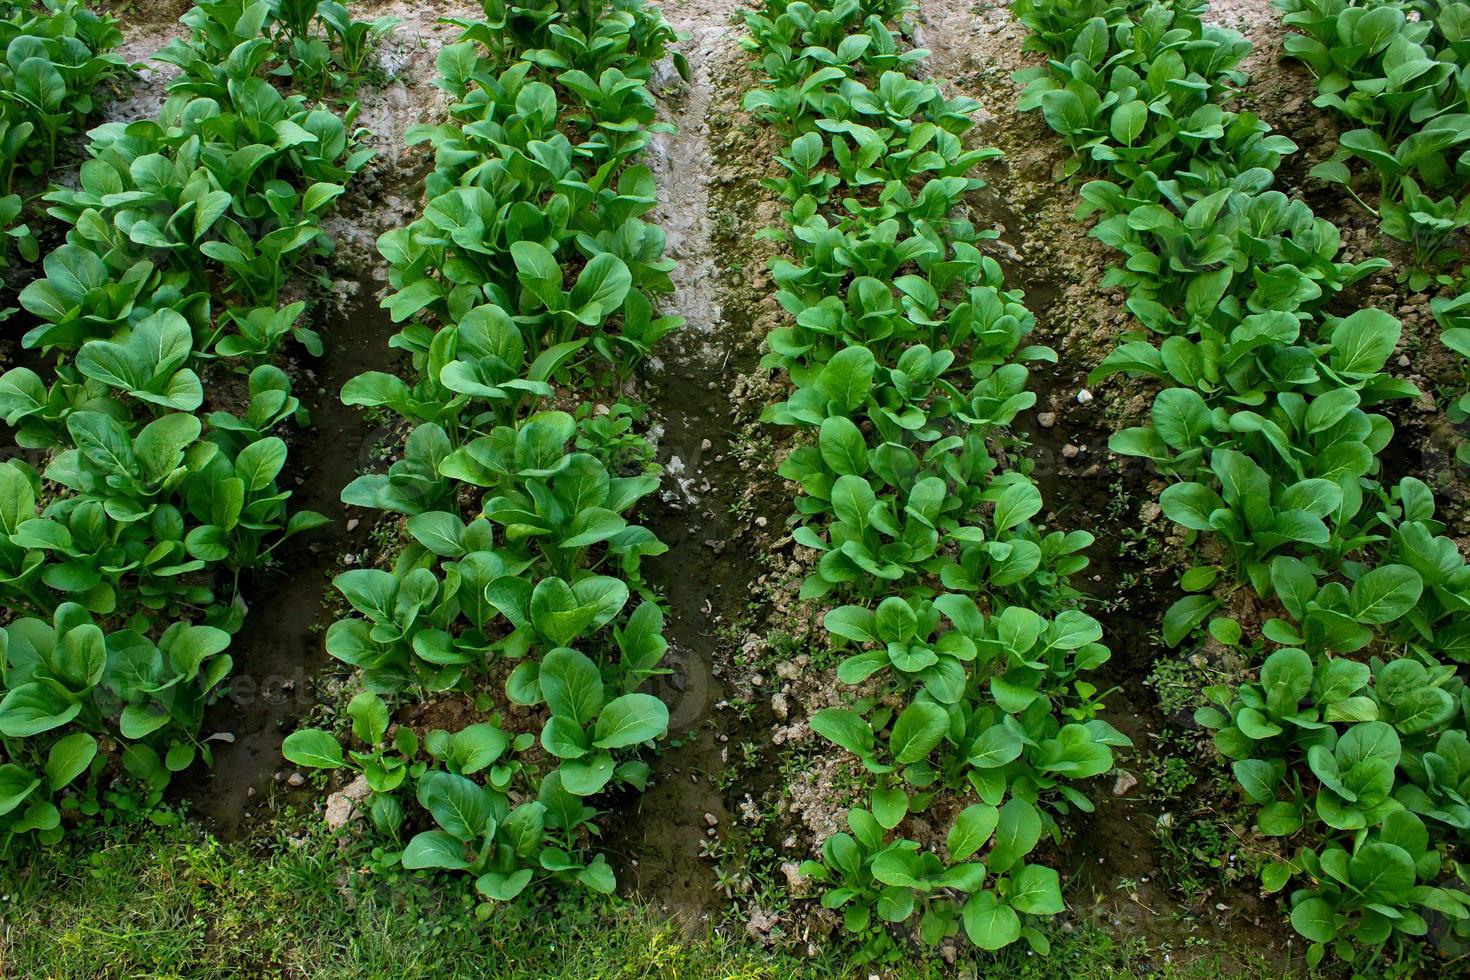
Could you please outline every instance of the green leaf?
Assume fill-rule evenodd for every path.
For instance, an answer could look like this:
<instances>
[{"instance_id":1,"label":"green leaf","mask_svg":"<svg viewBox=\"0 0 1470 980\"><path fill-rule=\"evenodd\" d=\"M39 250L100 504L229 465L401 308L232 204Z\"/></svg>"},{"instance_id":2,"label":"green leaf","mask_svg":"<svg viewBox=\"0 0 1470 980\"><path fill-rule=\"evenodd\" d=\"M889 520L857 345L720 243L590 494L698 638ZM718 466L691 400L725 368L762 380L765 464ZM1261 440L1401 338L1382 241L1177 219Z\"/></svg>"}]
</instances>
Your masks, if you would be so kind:
<instances>
[{"instance_id":1,"label":"green leaf","mask_svg":"<svg viewBox=\"0 0 1470 980\"><path fill-rule=\"evenodd\" d=\"M872 795L872 811L881 826L886 829L892 829L902 821L908 810L909 798L902 788L895 787L888 788L874 788Z\"/></svg>"},{"instance_id":2,"label":"green leaf","mask_svg":"<svg viewBox=\"0 0 1470 980\"><path fill-rule=\"evenodd\" d=\"M24 802L41 783L40 779L18 765L8 763L0 766L0 815L11 812Z\"/></svg>"},{"instance_id":3,"label":"green leaf","mask_svg":"<svg viewBox=\"0 0 1470 980\"><path fill-rule=\"evenodd\" d=\"M974 804L961 811L948 835L947 845L951 863L965 861L979 850L989 840L999 821L999 811L996 807L984 804Z\"/></svg>"},{"instance_id":4,"label":"green leaf","mask_svg":"<svg viewBox=\"0 0 1470 980\"><path fill-rule=\"evenodd\" d=\"M273 436L255 442L241 450L235 461L236 475L243 481L248 492L258 492L270 486L285 464L287 457L286 446L281 439Z\"/></svg>"},{"instance_id":5,"label":"green leaf","mask_svg":"<svg viewBox=\"0 0 1470 980\"><path fill-rule=\"evenodd\" d=\"M460 870L470 868L470 862L464 858L464 842L443 830L432 830L417 834L404 849L401 858L402 867L409 869L437 869Z\"/></svg>"},{"instance_id":6,"label":"green leaf","mask_svg":"<svg viewBox=\"0 0 1470 980\"><path fill-rule=\"evenodd\" d=\"M1353 616L1361 623L1370 625L1387 623L1402 617L1414 607L1423 591L1423 583L1418 573L1404 565L1391 564L1378 567L1364 574L1351 588L1351 601Z\"/></svg>"},{"instance_id":7,"label":"green leaf","mask_svg":"<svg viewBox=\"0 0 1470 980\"><path fill-rule=\"evenodd\" d=\"M930 702L914 702L903 710L894 723L889 739L890 749L896 762L901 765L911 764L927 757L945 736L949 727L949 716L942 707Z\"/></svg>"},{"instance_id":8,"label":"green leaf","mask_svg":"<svg viewBox=\"0 0 1470 980\"><path fill-rule=\"evenodd\" d=\"M810 724L814 732L864 759L872 756L874 737L871 727L862 716L851 710L842 708L827 708L818 711L811 719Z\"/></svg>"},{"instance_id":9,"label":"green leaf","mask_svg":"<svg viewBox=\"0 0 1470 980\"><path fill-rule=\"evenodd\" d=\"M1054 915L1063 911L1065 907L1060 888L1058 873L1052 868L1034 864L1025 866L1011 876L1007 900L1017 911L1037 915Z\"/></svg>"},{"instance_id":10,"label":"green leaf","mask_svg":"<svg viewBox=\"0 0 1470 980\"><path fill-rule=\"evenodd\" d=\"M430 813L442 829L462 841L472 841L486 834L494 823L487 791L471 780L459 775L441 771L430 771L418 780L417 799Z\"/></svg>"},{"instance_id":11,"label":"green leaf","mask_svg":"<svg viewBox=\"0 0 1470 980\"><path fill-rule=\"evenodd\" d=\"M1163 624L1163 637L1167 646L1176 647L1213 612L1221 602L1207 595L1189 595L1175 601L1166 612Z\"/></svg>"},{"instance_id":12,"label":"green leaf","mask_svg":"<svg viewBox=\"0 0 1470 980\"><path fill-rule=\"evenodd\" d=\"M583 319L587 323L595 323L619 309L632 286L632 276L626 264L612 252L602 252L592 258L581 272L571 294L571 306L573 310L580 311L595 305L596 312L593 320Z\"/></svg>"},{"instance_id":13,"label":"green leaf","mask_svg":"<svg viewBox=\"0 0 1470 980\"><path fill-rule=\"evenodd\" d=\"M1041 818L1033 804L1018 798L1012 798L1001 807L993 844L988 855L987 864L993 873L1005 873L1034 848L1039 841L1042 828Z\"/></svg>"},{"instance_id":14,"label":"green leaf","mask_svg":"<svg viewBox=\"0 0 1470 980\"><path fill-rule=\"evenodd\" d=\"M68 785L90 766L98 751L98 744L95 737L85 732L74 732L56 741L48 754L45 770L49 788L53 793Z\"/></svg>"},{"instance_id":15,"label":"green leaf","mask_svg":"<svg viewBox=\"0 0 1470 980\"><path fill-rule=\"evenodd\" d=\"M597 719L594 744L601 748L620 748L635 745L659 737L667 731L669 716L667 707L657 698L643 693L630 693L617 698L603 708Z\"/></svg>"},{"instance_id":16,"label":"green leaf","mask_svg":"<svg viewBox=\"0 0 1470 980\"><path fill-rule=\"evenodd\" d=\"M516 898L531 882L533 875L532 868L523 868L509 875L496 872L488 872L476 880L475 887L479 893L494 901L510 901Z\"/></svg>"},{"instance_id":17,"label":"green leaf","mask_svg":"<svg viewBox=\"0 0 1470 980\"><path fill-rule=\"evenodd\" d=\"M1177 524L1193 530L1208 531L1214 529L1209 516L1215 511L1224 507L1225 503L1216 492L1199 483L1188 482L1172 484L1160 494L1159 502L1166 516Z\"/></svg>"},{"instance_id":18,"label":"green leaf","mask_svg":"<svg viewBox=\"0 0 1470 980\"><path fill-rule=\"evenodd\" d=\"M286 737L282 745L282 753L286 759L296 764L312 768L329 769L340 768L344 763L341 746L332 734L323 730L304 729L297 731Z\"/></svg>"},{"instance_id":19,"label":"green leaf","mask_svg":"<svg viewBox=\"0 0 1470 980\"><path fill-rule=\"evenodd\" d=\"M825 419L821 426L818 445L823 461L831 471L839 476L864 476L867 471L867 445L858 427L849 419L843 416L833 416Z\"/></svg>"},{"instance_id":20,"label":"green leaf","mask_svg":"<svg viewBox=\"0 0 1470 980\"><path fill-rule=\"evenodd\" d=\"M600 672L595 664L583 654L568 648L559 648L547 653L542 662L539 679L541 693L554 714L567 717L580 726L589 724L603 707L604 688Z\"/></svg>"},{"instance_id":21,"label":"green leaf","mask_svg":"<svg viewBox=\"0 0 1470 980\"><path fill-rule=\"evenodd\" d=\"M536 242L522 240L514 242L511 246L512 258L517 270L517 276L522 286L538 300L543 307L552 310L563 309L562 272L553 255L546 247Z\"/></svg>"},{"instance_id":22,"label":"green leaf","mask_svg":"<svg viewBox=\"0 0 1470 980\"><path fill-rule=\"evenodd\" d=\"M1012 528L1033 516L1041 510L1043 503L1040 492L1035 485L1029 482L1012 483L1004 489L996 502L993 520L996 531Z\"/></svg>"},{"instance_id":23,"label":"green leaf","mask_svg":"<svg viewBox=\"0 0 1470 980\"><path fill-rule=\"evenodd\" d=\"M1353 379L1365 379L1381 370L1397 344L1401 331L1401 326L1398 320L1384 311L1367 307L1337 322L1330 335L1332 347L1329 363L1333 369Z\"/></svg>"},{"instance_id":24,"label":"green leaf","mask_svg":"<svg viewBox=\"0 0 1470 980\"><path fill-rule=\"evenodd\" d=\"M24 738L59 727L69 722L79 714L82 706L70 697L62 686L52 681L33 681L19 686L10 691L0 703L0 734L14 738Z\"/></svg>"},{"instance_id":25,"label":"green leaf","mask_svg":"<svg viewBox=\"0 0 1470 980\"><path fill-rule=\"evenodd\" d=\"M966 934L975 945L985 950L996 950L1008 945L1021 936L1021 925L1019 917L1013 909L1001 902L993 892L983 891L972 896L963 908L962 919Z\"/></svg>"},{"instance_id":26,"label":"green leaf","mask_svg":"<svg viewBox=\"0 0 1470 980\"><path fill-rule=\"evenodd\" d=\"M370 746L377 746L382 740L389 724L389 714L387 706L377 694L364 691L354 696L345 710L352 721L353 734L363 743Z\"/></svg>"},{"instance_id":27,"label":"green leaf","mask_svg":"<svg viewBox=\"0 0 1470 980\"><path fill-rule=\"evenodd\" d=\"M1318 897L1310 897L1299 902L1293 907L1290 918L1293 928L1306 939L1319 943L1333 942L1337 934L1334 910L1325 899Z\"/></svg>"},{"instance_id":28,"label":"green leaf","mask_svg":"<svg viewBox=\"0 0 1470 980\"><path fill-rule=\"evenodd\" d=\"M1116 141L1130 147L1142 133L1147 123L1148 109L1144 102L1136 99L1117 106L1113 111L1109 124L1110 133Z\"/></svg>"}]
</instances>

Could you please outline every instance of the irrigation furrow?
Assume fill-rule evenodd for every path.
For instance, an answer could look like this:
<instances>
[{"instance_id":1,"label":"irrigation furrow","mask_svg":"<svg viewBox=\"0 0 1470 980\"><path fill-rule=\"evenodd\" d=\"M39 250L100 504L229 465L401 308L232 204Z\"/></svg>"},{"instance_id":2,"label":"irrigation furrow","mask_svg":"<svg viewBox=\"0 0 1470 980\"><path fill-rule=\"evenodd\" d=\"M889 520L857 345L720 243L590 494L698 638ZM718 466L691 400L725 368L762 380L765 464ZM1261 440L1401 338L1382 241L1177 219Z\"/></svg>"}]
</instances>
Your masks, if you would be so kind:
<instances>
[{"instance_id":1,"label":"irrigation furrow","mask_svg":"<svg viewBox=\"0 0 1470 980\"><path fill-rule=\"evenodd\" d=\"M652 784L633 810L619 818L611 844L620 857L622 876L639 895L691 924L708 918L719 895L710 861L710 835L732 824L721 782L731 736L740 735L721 680L725 625L740 618L749 596L754 567L734 514L749 481L731 456L730 379L746 366L736 335L741 325L727 317L723 271L713 241L712 170L716 162L709 131L712 108L721 97L719 76L736 50L727 28L736 3L717 0L661 3L661 11L682 38L675 48L688 58L689 80L681 80L667 63L659 80L660 114L676 131L658 135L640 157L655 173L659 203L654 215L668 236L667 255L678 263L663 308L684 318L685 326L665 343L649 364L643 382L665 481L648 523L669 551L649 561L649 577L669 605L667 666L671 671L654 689L670 707L670 734L680 742L655 761ZM731 542L717 554L711 542Z\"/></svg>"}]
</instances>

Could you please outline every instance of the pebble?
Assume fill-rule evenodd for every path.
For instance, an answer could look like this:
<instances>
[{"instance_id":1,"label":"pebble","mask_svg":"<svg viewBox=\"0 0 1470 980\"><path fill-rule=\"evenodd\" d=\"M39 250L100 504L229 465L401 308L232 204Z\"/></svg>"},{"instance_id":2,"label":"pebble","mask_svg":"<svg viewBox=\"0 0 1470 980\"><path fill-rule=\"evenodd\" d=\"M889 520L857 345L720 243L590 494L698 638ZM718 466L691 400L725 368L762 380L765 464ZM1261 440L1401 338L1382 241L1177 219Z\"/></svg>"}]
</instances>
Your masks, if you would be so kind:
<instances>
[{"instance_id":1,"label":"pebble","mask_svg":"<svg viewBox=\"0 0 1470 980\"><path fill-rule=\"evenodd\" d=\"M352 518L346 522L346 531L350 533L356 530L360 525L360 519L356 518Z\"/></svg>"},{"instance_id":2,"label":"pebble","mask_svg":"<svg viewBox=\"0 0 1470 980\"><path fill-rule=\"evenodd\" d=\"M719 818L714 814L710 812L706 812L704 815L704 820L709 827L716 827L719 823Z\"/></svg>"},{"instance_id":3,"label":"pebble","mask_svg":"<svg viewBox=\"0 0 1470 980\"><path fill-rule=\"evenodd\" d=\"M1079 454L1079 448L1071 443L1062 446L1061 455L1067 459L1075 459Z\"/></svg>"},{"instance_id":4,"label":"pebble","mask_svg":"<svg viewBox=\"0 0 1470 980\"><path fill-rule=\"evenodd\" d=\"M1056 414L1051 412L1044 412L1037 415L1037 421L1041 428L1046 429L1052 428L1056 422Z\"/></svg>"},{"instance_id":5,"label":"pebble","mask_svg":"<svg viewBox=\"0 0 1470 980\"><path fill-rule=\"evenodd\" d=\"M707 451L711 449L713 445L712 441L706 438L707 439L702 440L700 447L702 451Z\"/></svg>"},{"instance_id":6,"label":"pebble","mask_svg":"<svg viewBox=\"0 0 1470 980\"><path fill-rule=\"evenodd\" d=\"M305 784L305 777L299 772L293 772L286 780L288 786L293 787L299 787Z\"/></svg>"},{"instance_id":7,"label":"pebble","mask_svg":"<svg viewBox=\"0 0 1470 980\"><path fill-rule=\"evenodd\" d=\"M1117 778L1112 789L1112 794L1116 797L1120 797L1126 794L1139 784L1137 777L1130 773L1126 772L1121 772Z\"/></svg>"},{"instance_id":8,"label":"pebble","mask_svg":"<svg viewBox=\"0 0 1470 980\"><path fill-rule=\"evenodd\" d=\"M1076 397L1077 402L1082 405L1088 404L1094 400L1093 394L1088 389L1081 389L1078 393Z\"/></svg>"}]
</instances>

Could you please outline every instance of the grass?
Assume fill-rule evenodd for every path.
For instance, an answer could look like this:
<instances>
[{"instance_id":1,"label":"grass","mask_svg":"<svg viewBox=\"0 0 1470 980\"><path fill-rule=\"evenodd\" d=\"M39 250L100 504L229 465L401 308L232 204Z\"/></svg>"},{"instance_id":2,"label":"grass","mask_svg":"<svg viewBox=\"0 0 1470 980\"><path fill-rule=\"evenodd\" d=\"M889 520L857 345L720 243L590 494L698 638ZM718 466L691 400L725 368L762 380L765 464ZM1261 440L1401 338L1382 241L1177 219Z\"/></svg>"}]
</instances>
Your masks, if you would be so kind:
<instances>
[{"instance_id":1,"label":"grass","mask_svg":"<svg viewBox=\"0 0 1470 980\"><path fill-rule=\"evenodd\" d=\"M405 875L371 875L358 869L365 856L345 850L325 832L283 833L263 844L221 842L187 825L116 834L99 848L96 841L63 846L19 863L0 883L0 976L35 978L395 978L565 978L571 980L630 978L832 978L878 974L885 978L995 977L1118 980L1130 977L1224 978L1217 959L1204 949L1184 958L1136 939L1121 943L1093 927L1055 933L1053 953L1047 960L1018 950L966 966L915 956L890 967L856 967L840 940L818 941L820 953L810 957L760 948L735 923L691 935L638 901L578 896L528 909L501 906L481 921L470 895Z\"/></svg>"}]
</instances>

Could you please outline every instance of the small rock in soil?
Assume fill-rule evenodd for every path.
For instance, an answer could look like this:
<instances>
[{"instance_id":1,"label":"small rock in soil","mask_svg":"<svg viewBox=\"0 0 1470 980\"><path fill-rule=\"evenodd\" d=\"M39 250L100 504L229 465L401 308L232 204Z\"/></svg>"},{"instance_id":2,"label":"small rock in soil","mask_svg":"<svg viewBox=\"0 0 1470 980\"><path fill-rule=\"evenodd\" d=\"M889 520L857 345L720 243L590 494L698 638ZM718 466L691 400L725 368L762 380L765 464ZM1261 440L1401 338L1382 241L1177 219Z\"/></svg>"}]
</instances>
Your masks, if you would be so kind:
<instances>
[{"instance_id":1,"label":"small rock in soil","mask_svg":"<svg viewBox=\"0 0 1470 980\"><path fill-rule=\"evenodd\" d=\"M1037 417L1038 424L1043 428L1048 429L1052 428L1056 422L1056 414L1051 412L1039 413Z\"/></svg>"},{"instance_id":2,"label":"small rock in soil","mask_svg":"<svg viewBox=\"0 0 1470 980\"><path fill-rule=\"evenodd\" d=\"M330 830L338 830L345 826L352 816L355 805L365 799L371 791L364 776L358 776L355 780L340 791L330 795L327 800L325 810L325 822Z\"/></svg>"},{"instance_id":3,"label":"small rock in soil","mask_svg":"<svg viewBox=\"0 0 1470 980\"><path fill-rule=\"evenodd\" d=\"M1113 787L1112 792L1115 797L1120 797L1126 794L1138 785L1138 779L1131 773L1124 772L1119 774Z\"/></svg>"}]
</instances>

